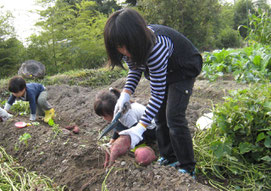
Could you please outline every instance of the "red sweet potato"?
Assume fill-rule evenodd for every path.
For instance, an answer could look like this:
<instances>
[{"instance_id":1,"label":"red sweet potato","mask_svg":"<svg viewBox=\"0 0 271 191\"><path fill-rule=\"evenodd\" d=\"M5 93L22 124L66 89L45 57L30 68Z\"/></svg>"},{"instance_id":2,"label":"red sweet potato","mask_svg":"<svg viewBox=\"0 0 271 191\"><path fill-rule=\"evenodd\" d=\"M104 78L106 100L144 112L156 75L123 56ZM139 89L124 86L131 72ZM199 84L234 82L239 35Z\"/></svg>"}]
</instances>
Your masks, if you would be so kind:
<instances>
[{"instance_id":1,"label":"red sweet potato","mask_svg":"<svg viewBox=\"0 0 271 191\"><path fill-rule=\"evenodd\" d=\"M68 126L64 127L65 129L72 130L74 129L74 126Z\"/></svg>"},{"instance_id":2,"label":"red sweet potato","mask_svg":"<svg viewBox=\"0 0 271 191\"><path fill-rule=\"evenodd\" d=\"M149 165L150 163L156 159L155 153L152 148L151 148L147 146L143 147L140 147L136 149L135 154L135 158L136 162L140 165L145 166Z\"/></svg>"},{"instance_id":3,"label":"red sweet potato","mask_svg":"<svg viewBox=\"0 0 271 191\"><path fill-rule=\"evenodd\" d=\"M73 129L73 133L78 134L80 130L78 126L76 124Z\"/></svg>"},{"instance_id":4,"label":"red sweet potato","mask_svg":"<svg viewBox=\"0 0 271 191\"><path fill-rule=\"evenodd\" d=\"M110 153L109 166L111 166L118 157L125 154L129 149L130 148L131 140L129 135L122 135L117 139L115 140L110 149Z\"/></svg>"}]
</instances>

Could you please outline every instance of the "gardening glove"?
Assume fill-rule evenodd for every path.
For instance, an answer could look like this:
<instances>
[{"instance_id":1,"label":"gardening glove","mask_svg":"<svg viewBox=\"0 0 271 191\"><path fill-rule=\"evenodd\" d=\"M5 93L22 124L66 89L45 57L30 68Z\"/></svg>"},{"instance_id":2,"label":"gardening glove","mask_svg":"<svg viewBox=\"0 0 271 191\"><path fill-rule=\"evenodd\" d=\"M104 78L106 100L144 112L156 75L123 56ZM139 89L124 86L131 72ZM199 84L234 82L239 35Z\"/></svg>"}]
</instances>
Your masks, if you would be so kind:
<instances>
[{"instance_id":1,"label":"gardening glove","mask_svg":"<svg viewBox=\"0 0 271 191\"><path fill-rule=\"evenodd\" d=\"M8 102L7 102L4 107L5 110L8 111L9 111L9 110L11 106Z\"/></svg>"},{"instance_id":2,"label":"gardening glove","mask_svg":"<svg viewBox=\"0 0 271 191\"><path fill-rule=\"evenodd\" d=\"M0 109L0 115L3 121L5 121L12 117L14 116L10 114L5 110L1 108Z\"/></svg>"},{"instance_id":3,"label":"gardening glove","mask_svg":"<svg viewBox=\"0 0 271 191\"><path fill-rule=\"evenodd\" d=\"M36 114L30 114L30 116L29 120L31 121L35 121L36 119Z\"/></svg>"},{"instance_id":4,"label":"gardening glove","mask_svg":"<svg viewBox=\"0 0 271 191\"><path fill-rule=\"evenodd\" d=\"M128 93L124 92L122 92L118 100L117 101L117 102L114 109L114 118L116 114L120 111L122 111L123 108L125 103L128 102L129 102L130 98L130 95Z\"/></svg>"},{"instance_id":5,"label":"gardening glove","mask_svg":"<svg viewBox=\"0 0 271 191\"><path fill-rule=\"evenodd\" d=\"M137 125L129 129L119 132L119 135L129 135L131 139L131 142L130 149L134 149L134 148L139 142L143 140L142 134L146 131L146 127L145 127L140 123L137 124Z\"/></svg>"}]
</instances>

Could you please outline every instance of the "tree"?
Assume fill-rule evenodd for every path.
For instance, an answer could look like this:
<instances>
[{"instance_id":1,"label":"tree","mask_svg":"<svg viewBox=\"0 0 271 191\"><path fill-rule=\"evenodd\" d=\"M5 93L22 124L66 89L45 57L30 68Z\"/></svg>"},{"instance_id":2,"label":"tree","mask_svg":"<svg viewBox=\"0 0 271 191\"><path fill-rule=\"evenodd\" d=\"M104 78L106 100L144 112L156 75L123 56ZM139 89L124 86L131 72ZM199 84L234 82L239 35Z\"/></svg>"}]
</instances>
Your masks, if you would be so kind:
<instances>
[{"instance_id":1,"label":"tree","mask_svg":"<svg viewBox=\"0 0 271 191\"><path fill-rule=\"evenodd\" d=\"M36 24L44 30L38 35L34 35L31 37L31 41L29 48L28 55L36 58L46 66L48 73L54 73L71 69L80 68L93 68L102 65L105 60L105 49L103 43L103 30L106 20L106 16L98 11L97 10L97 3L93 1L81 1L72 5L63 1L55 1L51 0L51 6L47 7L47 9L40 11L41 21ZM43 0L43 3L48 4L48 0Z\"/></svg>"},{"instance_id":2,"label":"tree","mask_svg":"<svg viewBox=\"0 0 271 191\"><path fill-rule=\"evenodd\" d=\"M117 10L121 9L121 6L118 5L115 0L92 0L95 1L97 4L97 11L98 11L104 14L108 15L113 12L111 11L113 10Z\"/></svg>"},{"instance_id":3,"label":"tree","mask_svg":"<svg viewBox=\"0 0 271 191\"><path fill-rule=\"evenodd\" d=\"M136 6L137 2L137 0L126 0L125 3L132 6Z\"/></svg>"},{"instance_id":4,"label":"tree","mask_svg":"<svg viewBox=\"0 0 271 191\"><path fill-rule=\"evenodd\" d=\"M23 44L19 40L14 37L13 37L6 40L0 40L0 75L1 77L6 76L12 75L17 73L21 63L24 61L24 52L25 50Z\"/></svg>"},{"instance_id":5,"label":"tree","mask_svg":"<svg viewBox=\"0 0 271 191\"><path fill-rule=\"evenodd\" d=\"M10 23L10 22L13 17L11 13L12 12L6 11L5 10L4 12L3 7L0 6L0 39L4 39L10 37L10 36L14 36L14 28Z\"/></svg>"},{"instance_id":6,"label":"tree","mask_svg":"<svg viewBox=\"0 0 271 191\"><path fill-rule=\"evenodd\" d=\"M270 6L267 1L268 0L256 0L258 1L254 1L254 3L257 9L260 9L268 12L269 10L270 12Z\"/></svg>"},{"instance_id":7,"label":"tree","mask_svg":"<svg viewBox=\"0 0 271 191\"><path fill-rule=\"evenodd\" d=\"M238 0L234 5L234 29L238 30L239 29L240 34L244 39L247 35L247 33L248 33L246 28L242 27L244 24L244 26L248 26L249 24L249 15L250 13L253 14L255 13L254 7L252 1L253 0Z\"/></svg>"},{"instance_id":8,"label":"tree","mask_svg":"<svg viewBox=\"0 0 271 191\"><path fill-rule=\"evenodd\" d=\"M96 7L95 9L100 12L104 14L105 14L109 15L108 14L112 13L112 10L118 10L122 7L117 4L116 0L87 0L90 1L96 2ZM59 0L59 2L67 3L67 4L75 6L72 8L76 9L76 4L82 4L80 3L84 0Z\"/></svg>"},{"instance_id":9,"label":"tree","mask_svg":"<svg viewBox=\"0 0 271 191\"><path fill-rule=\"evenodd\" d=\"M219 20L218 16L220 11L220 5L218 0L158 0L138 0L137 4L139 9L142 13L149 24L150 23L161 24L169 26L177 30L182 33L190 39L198 48L205 49L209 49L215 45L215 40L216 32Z\"/></svg>"},{"instance_id":10,"label":"tree","mask_svg":"<svg viewBox=\"0 0 271 191\"><path fill-rule=\"evenodd\" d=\"M11 13L3 11L2 7L0 7L0 75L1 77L6 76L10 76L8 75L15 74L18 70L19 64L23 61L24 57L24 47L22 43L15 37L14 28L10 23L10 22L13 17Z\"/></svg>"}]
</instances>

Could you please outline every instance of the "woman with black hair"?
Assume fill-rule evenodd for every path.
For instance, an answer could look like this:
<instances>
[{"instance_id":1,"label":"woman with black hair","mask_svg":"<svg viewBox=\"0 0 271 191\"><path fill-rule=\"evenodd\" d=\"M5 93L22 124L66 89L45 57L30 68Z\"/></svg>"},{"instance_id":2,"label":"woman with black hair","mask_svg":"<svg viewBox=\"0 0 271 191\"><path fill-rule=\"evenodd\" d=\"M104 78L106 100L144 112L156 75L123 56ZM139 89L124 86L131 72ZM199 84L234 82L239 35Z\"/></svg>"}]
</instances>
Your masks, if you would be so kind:
<instances>
[{"instance_id":1,"label":"woman with black hair","mask_svg":"<svg viewBox=\"0 0 271 191\"><path fill-rule=\"evenodd\" d=\"M129 68L129 72L127 78L126 83L116 104L114 112L116 114L130 98L134 92L143 72L146 78L150 80L151 94L148 104L142 117L137 125L119 133L125 135L130 135L131 139L131 148L142 140L142 135L150 124L153 117L157 126L156 133L160 154L159 163L163 165L169 165L177 167L180 172L193 175L195 164L192 140L185 114L192 91L196 76L201 72L202 64L202 58L199 52L190 41L185 36L173 29L162 25L147 25L142 16L137 11L127 8L115 12L109 18L104 29L104 39L109 62L112 67L118 66L122 67L122 59L126 62Z\"/></svg>"}]
</instances>

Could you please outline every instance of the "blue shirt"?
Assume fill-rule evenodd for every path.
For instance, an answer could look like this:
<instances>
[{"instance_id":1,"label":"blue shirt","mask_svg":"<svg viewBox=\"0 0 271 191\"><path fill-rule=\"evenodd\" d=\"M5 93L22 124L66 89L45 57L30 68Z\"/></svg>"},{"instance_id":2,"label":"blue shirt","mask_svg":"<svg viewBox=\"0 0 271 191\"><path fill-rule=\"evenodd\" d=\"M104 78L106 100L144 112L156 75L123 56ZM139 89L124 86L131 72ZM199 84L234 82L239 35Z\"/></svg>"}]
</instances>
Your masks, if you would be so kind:
<instances>
[{"instance_id":1,"label":"blue shirt","mask_svg":"<svg viewBox=\"0 0 271 191\"><path fill-rule=\"evenodd\" d=\"M36 107L38 96L39 96L41 92L45 90L44 86L42 84L34 83L27 83L26 85L25 100L24 97L17 98L24 101L28 101L30 106L31 114L36 114ZM13 95L11 95L8 100L8 104L13 105L14 101L15 103L16 97Z\"/></svg>"}]
</instances>

